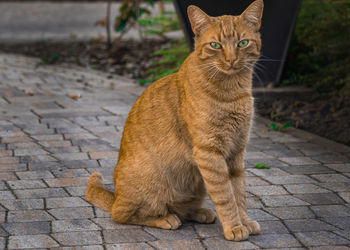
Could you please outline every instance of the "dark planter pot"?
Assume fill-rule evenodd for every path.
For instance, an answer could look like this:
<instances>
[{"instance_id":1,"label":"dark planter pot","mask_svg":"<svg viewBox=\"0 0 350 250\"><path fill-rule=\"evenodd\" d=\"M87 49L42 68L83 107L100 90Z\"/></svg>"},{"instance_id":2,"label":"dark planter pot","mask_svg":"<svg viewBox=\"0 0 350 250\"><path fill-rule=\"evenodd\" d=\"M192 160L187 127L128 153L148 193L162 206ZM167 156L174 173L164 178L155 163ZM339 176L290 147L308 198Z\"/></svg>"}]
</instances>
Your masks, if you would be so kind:
<instances>
[{"instance_id":1,"label":"dark planter pot","mask_svg":"<svg viewBox=\"0 0 350 250\"><path fill-rule=\"evenodd\" d=\"M301 0L265 0L264 3L265 6L263 15L261 32L262 36L262 60L271 59L275 61L260 61L259 64L263 70L254 70L259 75L254 80L254 85L259 86L263 85L265 86L269 83L278 84L280 81L284 63L292 34L301 2ZM187 15L187 7L190 5L195 5L199 7L208 14L212 16L218 16L226 14L231 15L239 15L254 1L252 0L174 0L175 7L182 24L183 29L187 40L191 48L193 48L193 35Z\"/></svg>"}]
</instances>

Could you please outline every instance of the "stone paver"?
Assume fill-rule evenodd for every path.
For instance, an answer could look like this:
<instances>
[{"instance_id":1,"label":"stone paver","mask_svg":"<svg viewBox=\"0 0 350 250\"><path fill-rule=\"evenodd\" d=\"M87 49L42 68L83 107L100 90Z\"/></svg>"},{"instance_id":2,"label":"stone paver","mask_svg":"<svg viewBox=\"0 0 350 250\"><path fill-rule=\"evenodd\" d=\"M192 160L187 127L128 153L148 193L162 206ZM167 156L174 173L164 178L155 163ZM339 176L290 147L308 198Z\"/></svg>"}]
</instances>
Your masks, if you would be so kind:
<instances>
[{"instance_id":1,"label":"stone paver","mask_svg":"<svg viewBox=\"0 0 350 250\"><path fill-rule=\"evenodd\" d=\"M83 199L89 175L94 171L101 172L109 189L114 190L112 175L117 159L122 129L131 105L144 89L128 79L70 66L52 66L40 65L40 60L17 56L0 54L0 243L0 249L50 248L57 249L254 249L265 248L282 249L286 248L303 249L345 249L350 247L350 148L305 132L291 128L282 133L271 131L266 120L257 116L247 151L246 163L248 215L259 222L262 230L260 235L252 236L245 242L231 242L224 240L220 223L206 225L188 222L175 231L169 231L134 225L121 225L113 221L107 213L93 206ZM253 166L258 162L264 162L271 169L257 169ZM73 93L81 94L81 98L74 100L67 96ZM213 208L211 201L207 199L204 206ZM26 95L25 90L30 90L34 95Z\"/></svg>"}]
</instances>

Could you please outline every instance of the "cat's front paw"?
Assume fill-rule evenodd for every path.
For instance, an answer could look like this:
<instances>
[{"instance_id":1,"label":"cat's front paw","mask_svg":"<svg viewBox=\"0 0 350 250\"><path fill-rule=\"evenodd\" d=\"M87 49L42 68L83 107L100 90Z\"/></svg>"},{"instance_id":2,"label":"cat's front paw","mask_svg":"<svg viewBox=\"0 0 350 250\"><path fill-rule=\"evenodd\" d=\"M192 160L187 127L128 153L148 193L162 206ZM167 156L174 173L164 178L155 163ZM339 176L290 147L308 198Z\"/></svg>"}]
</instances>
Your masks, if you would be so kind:
<instances>
[{"instance_id":1,"label":"cat's front paw","mask_svg":"<svg viewBox=\"0 0 350 250\"><path fill-rule=\"evenodd\" d=\"M247 228L250 234L259 234L261 230L259 223L256 221L248 221L242 224L247 227Z\"/></svg>"},{"instance_id":2,"label":"cat's front paw","mask_svg":"<svg viewBox=\"0 0 350 250\"><path fill-rule=\"evenodd\" d=\"M239 225L234 227L226 230L224 228L224 235L226 240L230 240L239 241L245 240L247 239L249 235L249 231L248 230L245 226L241 225Z\"/></svg>"}]
</instances>

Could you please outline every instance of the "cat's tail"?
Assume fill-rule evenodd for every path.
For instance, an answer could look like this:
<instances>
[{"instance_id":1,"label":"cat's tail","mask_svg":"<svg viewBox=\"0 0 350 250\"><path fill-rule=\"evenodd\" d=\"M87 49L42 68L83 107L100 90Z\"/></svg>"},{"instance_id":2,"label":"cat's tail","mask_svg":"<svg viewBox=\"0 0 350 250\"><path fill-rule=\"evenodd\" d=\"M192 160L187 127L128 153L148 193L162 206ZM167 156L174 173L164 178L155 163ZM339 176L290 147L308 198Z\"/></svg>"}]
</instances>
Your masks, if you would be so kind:
<instances>
[{"instance_id":1,"label":"cat's tail","mask_svg":"<svg viewBox=\"0 0 350 250\"><path fill-rule=\"evenodd\" d=\"M85 193L85 199L94 205L108 212L110 212L115 199L114 196L113 192L112 192L108 190L104 187L102 177L100 173L96 172L93 172L89 178L88 186Z\"/></svg>"}]
</instances>

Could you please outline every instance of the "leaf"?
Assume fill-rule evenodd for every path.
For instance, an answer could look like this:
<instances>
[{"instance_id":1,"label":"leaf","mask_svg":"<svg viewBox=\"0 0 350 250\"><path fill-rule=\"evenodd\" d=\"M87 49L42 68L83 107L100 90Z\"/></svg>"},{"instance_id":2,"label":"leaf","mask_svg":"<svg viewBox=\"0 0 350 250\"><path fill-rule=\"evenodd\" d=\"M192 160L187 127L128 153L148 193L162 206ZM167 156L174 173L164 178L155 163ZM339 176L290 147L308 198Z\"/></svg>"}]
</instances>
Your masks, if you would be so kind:
<instances>
[{"instance_id":1,"label":"leaf","mask_svg":"<svg viewBox=\"0 0 350 250\"><path fill-rule=\"evenodd\" d=\"M281 130L283 130L287 128L292 126L292 123L290 122L288 122L284 124L280 129Z\"/></svg>"},{"instance_id":2,"label":"leaf","mask_svg":"<svg viewBox=\"0 0 350 250\"><path fill-rule=\"evenodd\" d=\"M275 131L279 130L279 126L274 123L270 123L269 126Z\"/></svg>"},{"instance_id":3,"label":"leaf","mask_svg":"<svg viewBox=\"0 0 350 250\"><path fill-rule=\"evenodd\" d=\"M263 163L259 162L260 163L256 163L255 166L254 164L255 168L262 169L270 169L270 166L268 166Z\"/></svg>"},{"instance_id":4,"label":"leaf","mask_svg":"<svg viewBox=\"0 0 350 250\"><path fill-rule=\"evenodd\" d=\"M76 100L77 99L81 97L81 95L79 94L69 94L68 96L72 99Z\"/></svg>"},{"instance_id":5,"label":"leaf","mask_svg":"<svg viewBox=\"0 0 350 250\"><path fill-rule=\"evenodd\" d=\"M154 3L153 0L146 0L147 3L153 7L154 7Z\"/></svg>"},{"instance_id":6,"label":"leaf","mask_svg":"<svg viewBox=\"0 0 350 250\"><path fill-rule=\"evenodd\" d=\"M26 89L25 92L25 94L32 96L34 95L30 90Z\"/></svg>"}]
</instances>

